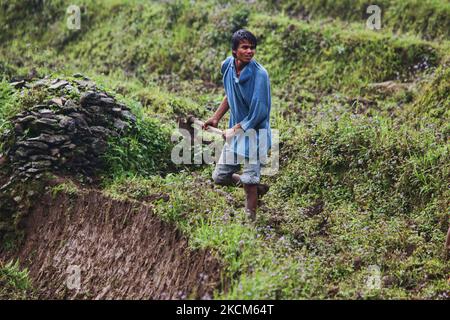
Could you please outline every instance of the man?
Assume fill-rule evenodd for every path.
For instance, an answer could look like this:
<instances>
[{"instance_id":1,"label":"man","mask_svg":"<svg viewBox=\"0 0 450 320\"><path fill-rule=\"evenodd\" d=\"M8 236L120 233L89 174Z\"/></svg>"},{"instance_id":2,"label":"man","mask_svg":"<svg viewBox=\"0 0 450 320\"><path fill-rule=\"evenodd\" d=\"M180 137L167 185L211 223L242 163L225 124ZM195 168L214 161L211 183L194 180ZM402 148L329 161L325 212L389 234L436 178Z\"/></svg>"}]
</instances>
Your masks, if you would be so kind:
<instances>
[{"instance_id":1,"label":"man","mask_svg":"<svg viewBox=\"0 0 450 320\"><path fill-rule=\"evenodd\" d=\"M226 95L215 114L205 122L204 130L211 126L216 127L225 113L231 108L229 127L224 133L224 137L227 141L222 151L220 159L215 168L213 175L214 182L221 185L243 185L246 195L246 211L250 219L254 222L256 215L257 199L268 191L268 186L260 184L261 166L261 161L267 158L267 153L271 146L270 117L271 100L270 83L267 71L257 62L253 58L255 54L257 43L256 37L248 31L242 29L235 32L232 37L232 56L228 57L222 64L221 69L225 91ZM244 166L242 175L236 174L240 169L242 162Z\"/></svg>"}]
</instances>

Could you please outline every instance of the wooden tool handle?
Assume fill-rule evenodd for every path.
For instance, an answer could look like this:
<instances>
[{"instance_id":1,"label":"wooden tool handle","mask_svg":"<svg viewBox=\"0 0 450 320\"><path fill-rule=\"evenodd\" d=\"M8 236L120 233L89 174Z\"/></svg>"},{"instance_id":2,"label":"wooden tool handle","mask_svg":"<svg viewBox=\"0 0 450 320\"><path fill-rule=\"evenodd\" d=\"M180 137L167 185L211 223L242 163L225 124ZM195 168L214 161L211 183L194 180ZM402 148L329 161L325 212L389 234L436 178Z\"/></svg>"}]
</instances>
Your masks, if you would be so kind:
<instances>
[{"instance_id":1,"label":"wooden tool handle","mask_svg":"<svg viewBox=\"0 0 450 320\"><path fill-rule=\"evenodd\" d=\"M217 128L210 126L208 126L208 128L206 131L216 134L223 135L223 131ZM194 124L199 125L197 126L203 127L204 123L204 122L194 117L190 117L189 121Z\"/></svg>"}]
</instances>

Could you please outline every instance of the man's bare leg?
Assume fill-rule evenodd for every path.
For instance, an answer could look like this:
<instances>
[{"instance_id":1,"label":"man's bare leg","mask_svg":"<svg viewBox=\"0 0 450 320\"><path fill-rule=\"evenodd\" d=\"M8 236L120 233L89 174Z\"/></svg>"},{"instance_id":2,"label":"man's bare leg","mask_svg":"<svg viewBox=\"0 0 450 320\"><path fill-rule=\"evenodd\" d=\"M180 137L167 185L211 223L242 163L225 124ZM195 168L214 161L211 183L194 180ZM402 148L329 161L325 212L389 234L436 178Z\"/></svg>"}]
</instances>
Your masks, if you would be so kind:
<instances>
[{"instance_id":1,"label":"man's bare leg","mask_svg":"<svg viewBox=\"0 0 450 320\"><path fill-rule=\"evenodd\" d=\"M249 214L249 217L253 222L256 218L257 198L258 194L257 189L257 185L255 184L244 184L244 188L246 195L246 205L245 209L248 214Z\"/></svg>"},{"instance_id":2,"label":"man's bare leg","mask_svg":"<svg viewBox=\"0 0 450 320\"><path fill-rule=\"evenodd\" d=\"M234 183L236 186L240 186L241 184L240 179L240 175L239 175L235 173L233 174L232 175L232 179Z\"/></svg>"},{"instance_id":3,"label":"man's bare leg","mask_svg":"<svg viewBox=\"0 0 450 320\"><path fill-rule=\"evenodd\" d=\"M257 184L257 196L260 197L267 193L269 189L269 186L264 184ZM235 173L235 174L232 175L232 180L235 186L241 186L242 185L240 181L240 175L239 175Z\"/></svg>"}]
</instances>

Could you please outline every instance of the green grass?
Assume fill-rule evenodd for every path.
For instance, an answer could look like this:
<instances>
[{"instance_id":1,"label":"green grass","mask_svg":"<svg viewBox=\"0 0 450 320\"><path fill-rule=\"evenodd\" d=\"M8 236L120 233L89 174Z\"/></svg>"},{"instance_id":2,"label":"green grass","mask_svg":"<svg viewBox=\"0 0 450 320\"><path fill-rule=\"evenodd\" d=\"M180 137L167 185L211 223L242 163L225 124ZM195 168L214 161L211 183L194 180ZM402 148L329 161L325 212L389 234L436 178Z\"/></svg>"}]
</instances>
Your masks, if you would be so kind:
<instances>
[{"instance_id":1,"label":"green grass","mask_svg":"<svg viewBox=\"0 0 450 320\"><path fill-rule=\"evenodd\" d=\"M441 131L444 137L450 135L450 125L448 120L450 119L450 97L448 93L450 89L450 59L448 58L436 71L430 81L424 83L420 96L414 102L408 109L406 116L409 122L424 126L434 127Z\"/></svg>"},{"instance_id":2,"label":"green grass","mask_svg":"<svg viewBox=\"0 0 450 320\"><path fill-rule=\"evenodd\" d=\"M20 111L20 105L16 102L17 98L8 82L4 80L0 83L0 106L1 104L0 112L0 134L7 131L12 129L11 122L10 124L9 118ZM4 144L3 140L0 144L0 152L3 152Z\"/></svg>"},{"instance_id":3,"label":"green grass","mask_svg":"<svg viewBox=\"0 0 450 320\"><path fill-rule=\"evenodd\" d=\"M399 32L414 34L418 34L424 38L429 39L448 39L450 36L449 32L450 28L448 17L450 14L450 5L447 1L435 0L420 1L416 0L382 0L375 3L365 0L352 1L344 0L335 1L323 0L319 1L307 0L296 1L290 0L266 0L267 6L277 12L281 11L292 17L298 17L302 19L332 18L352 22L365 23L370 14L366 13L368 5L377 4L381 10L381 16L382 28Z\"/></svg>"},{"instance_id":4,"label":"green grass","mask_svg":"<svg viewBox=\"0 0 450 320\"><path fill-rule=\"evenodd\" d=\"M360 24L347 25L338 21L323 25L321 21L307 23L282 16L256 13L237 4L228 8L208 3L196 3L193 8L184 1L177 1L170 4L155 4L146 7L138 1L117 3L83 4L89 14L80 31L67 30L64 19L57 20L49 27L35 30L34 25L20 38L12 39L8 44L8 51L3 53L15 65L26 65L32 60L34 66L62 69L68 64L78 70L93 70L97 73L109 73L116 68L145 82L154 75L175 75L182 80L200 79L219 84L220 76L217 66L226 56L230 34L239 27L248 27L261 38L261 51L256 55L271 71L271 77L275 84L284 83L289 78L292 83L302 79L302 88L310 90L317 89L317 81L321 79L319 89L330 88L359 88L369 81L373 82L391 79L408 79L416 64L427 62L428 67L436 66L444 49L413 36L394 36L390 31L369 32ZM52 10L57 10L60 5L48 5L43 10L43 15ZM76 33L65 41L66 33ZM21 55L10 55L19 51Z\"/></svg>"},{"instance_id":5,"label":"green grass","mask_svg":"<svg viewBox=\"0 0 450 320\"><path fill-rule=\"evenodd\" d=\"M227 276L231 281L230 290L216 293L216 298L235 299L364 298L443 298L449 289L446 279L449 269L442 257L442 240L446 224L444 197L440 201L433 201L424 208L415 210L412 215L394 212L378 213L361 208L350 200L325 198L325 210L317 216L309 218L301 213L309 207L297 202L298 198L292 194L288 198L276 196L281 194L277 189L284 181L279 177L261 213L257 228L247 224L242 214L243 190L225 188L226 195L210 184L210 168L205 168L199 175L186 172L148 179L133 177L117 179L105 187L106 193L125 195L139 200L150 194L165 194L169 200L160 199L153 203L156 213L164 219L177 225L188 237L191 248L209 248L218 254L225 263ZM379 268L384 285L376 290L366 286L371 273L371 265ZM325 190L337 197L343 192L337 188ZM296 172L284 168L282 175ZM356 259L361 259L361 266L355 267Z\"/></svg>"},{"instance_id":6,"label":"green grass","mask_svg":"<svg viewBox=\"0 0 450 320\"><path fill-rule=\"evenodd\" d=\"M270 230L262 228L256 229L245 223L243 211L230 206L221 194L216 191L204 176L209 173L207 169L201 174L194 177L189 173L169 174L165 178L157 177L146 179L137 176L125 179L118 179L106 187L105 192L109 195L119 194L138 199L150 194L165 194L169 196L170 201L158 200L154 203L155 212L165 220L176 224L189 238L189 243L192 248L210 248L219 255L226 265L226 277L232 281L230 291L216 293L216 299L245 299L294 298L290 289L300 286L301 279L294 276L300 267L295 259L285 255L285 249L276 247L277 239L270 240L272 236ZM290 282L289 288L285 287L288 277ZM271 276L276 273L276 277Z\"/></svg>"}]
</instances>

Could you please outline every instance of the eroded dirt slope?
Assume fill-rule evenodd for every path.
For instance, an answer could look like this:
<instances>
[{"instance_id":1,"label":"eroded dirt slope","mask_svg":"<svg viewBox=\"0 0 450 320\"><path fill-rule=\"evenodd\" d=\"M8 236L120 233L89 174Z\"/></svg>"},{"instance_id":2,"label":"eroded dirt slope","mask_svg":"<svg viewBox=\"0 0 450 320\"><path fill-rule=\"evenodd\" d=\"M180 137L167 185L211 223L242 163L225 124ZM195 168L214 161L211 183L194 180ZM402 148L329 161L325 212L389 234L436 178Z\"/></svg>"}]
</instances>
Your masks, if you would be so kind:
<instances>
[{"instance_id":1,"label":"eroded dirt slope","mask_svg":"<svg viewBox=\"0 0 450 320\"><path fill-rule=\"evenodd\" d=\"M189 250L187 241L176 228L162 221L152 213L152 204L112 199L95 190L87 190L74 194L60 193L54 197L48 194L41 198L25 220L26 239L18 254L19 260L29 268L32 281L39 298L112 299L165 299L208 298L212 297L213 291L221 286L220 264L208 251ZM77 284L76 276L80 270L80 289L70 289Z\"/></svg>"}]
</instances>

